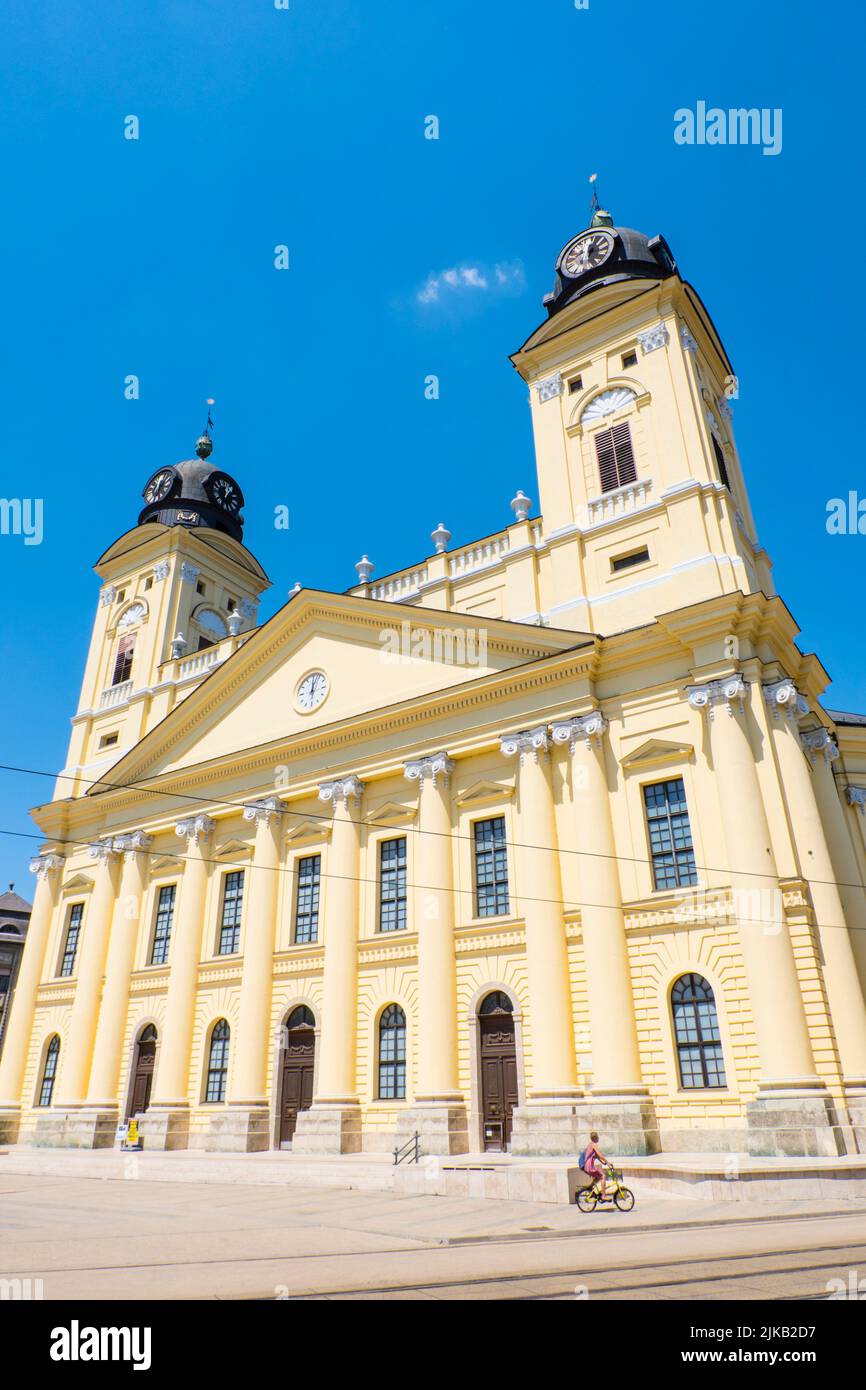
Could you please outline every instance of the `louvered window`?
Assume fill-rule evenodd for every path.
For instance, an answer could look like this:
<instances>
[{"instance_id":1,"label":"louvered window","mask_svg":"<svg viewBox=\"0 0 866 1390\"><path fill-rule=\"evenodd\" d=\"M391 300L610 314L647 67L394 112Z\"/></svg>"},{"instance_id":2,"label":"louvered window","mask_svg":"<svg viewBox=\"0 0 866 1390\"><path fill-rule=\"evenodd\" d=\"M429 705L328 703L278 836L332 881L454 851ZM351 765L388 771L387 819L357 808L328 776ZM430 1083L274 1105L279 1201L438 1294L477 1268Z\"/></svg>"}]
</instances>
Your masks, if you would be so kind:
<instances>
[{"instance_id":1,"label":"louvered window","mask_svg":"<svg viewBox=\"0 0 866 1390\"><path fill-rule=\"evenodd\" d=\"M609 492L636 480L636 472L629 423L624 421L595 436L595 444L599 468L601 492Z\"/></svg>"},{"instance_id":2,"label":"louvered window","mask_svg":"<svg viewBox=\"0 0 866 1390\"><path fill-rule=\"evenodd\" d=\"M725 460L723 450L715 434L711 436L719 478L724 486L730 491L731 489Z\"/></svg>"}]
</instances>

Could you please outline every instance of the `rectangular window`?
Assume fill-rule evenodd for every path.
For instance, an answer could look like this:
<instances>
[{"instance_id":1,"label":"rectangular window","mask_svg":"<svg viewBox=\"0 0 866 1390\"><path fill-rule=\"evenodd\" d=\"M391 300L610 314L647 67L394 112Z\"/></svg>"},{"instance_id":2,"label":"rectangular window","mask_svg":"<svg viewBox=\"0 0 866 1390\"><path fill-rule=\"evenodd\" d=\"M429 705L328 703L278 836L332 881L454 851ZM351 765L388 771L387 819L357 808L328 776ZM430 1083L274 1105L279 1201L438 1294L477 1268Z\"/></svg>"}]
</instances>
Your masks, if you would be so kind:
<instances>
[{"instance_id":1,"label":"rectangular window","mask_svg":"<svg viewBox=\"0 0 866 1390\"><path fill-rule=\"evenodd\" d=\"M643 790L653 869L654 885L657 890L693 885L698 882L683 779L678 778L661 783L645 786Z\"/></svg>"},{"instance_id":2,"label":"rectangular window","mask_svg":"<svg viewBox=\"0 0 866 1390\"><path fill-rule=\"evenodd\" d=\"M320 892L321 855L305 856L297 861L296 874L295 929L294 939L296 943L308 943L317 942Z\"/></svg>"},{"instance_id":3,"label":"rectangular window","mask_svg":"<svg viewBox=\"0 0 866 1390\"><path fill-rule=\"evenodd\" d=\"M568 385L569 393L572 394L576 393L581 390L583 385L581 376L578 376L569 380Z\"/></svg>"},{"instance_id":4,"label":"rectangular window","mask_svg":"<svg viewBox=\"0 0 866 1390\"><path fill-rule=\"evenodd\" d=\"M508 867L504 817L500 816L474 823L476 915L480 917L503 915L509 913Z\"/></svg>"},{"instance_id":5,"label":"rectangular window","mask_svg":"<svg viewBox=\"0 0 866 1390\"><path fill-rule=\"evenodd\" d=\"M160 888L159 893L153 942L150 963L154 965L165 965L168 955L173 919L176 889L176 885L168 885Z\"/></svg>"},{"instance_id":6,"label":"rectangular window","mask_svg":"<svg viewBox=\"0 0 866 1390\"><path fill-rule=\"evenodd\" d=\"M611 560L611 568L612 572L617 573L648 561L649 559L649 552L647 547L644 547L639 550L620 556L616 557Z\"/></svg>"},{"instance_id":7,"label":"rectangular window","mask_svg":"<svg viewBox=\"0 0 866 1390\"><path fill-rule=\"evenodd\" d=\"M405 837L380 842L379 877L379 931L388 932L407 929L407 842Z\"/></svg>"},{"instance_id":8,"label":"rectangular window","mask_svg":"<svg viewBox=\"0 0 866 1390\"><path fill-rule=\"evenodd\" d=\"M118 644L112 682L116 686L130 680L135 642L135 634L128 634L120 639Z\"/></svg>"},{"instance_id":9,"label":"rectangular window","mask_svg":"<svg viewBox=\"0 0 866 1390\"><path fill-rule=\"evenodd\" d=\"M637 355L635 351L629 351L622 355L622 365L624 369L636 366L637 362Z\"/></svg>"},{"instance_id":10,"label":"rectangular window","mask_svg":"<svg viewBox=\"0 0 866 1390\"><path fill-rule=\"evenodd\" d=\"M595 445L599 469L601 490L606 493L636 480L636 471L629 425L626 420L610 428L595 435Z\"/></svg>"},{"instance_id":11,"label":"rectangular window","mask_svg":"<svg viewBox=\"0 0 866 1390\"><path fill-rule=\"evenodd\" d=\"M83 903L76 903L71 905L60 971L60 975L64 977L71 976L74 969L83 916Z\"/></svg>"},{"instance_id":12,"label":"rectangular window","mask_svg":"<svg viewBox=\"0 0 866 1390\"><path fill-rule=\"evenodd\" d=\"M731 490L730 485L729 477L723 450L721 445L714 433L711 437L718 471L720 480L726 489Z\"/></svg>"},{"instance_id":13,"label":"rectangular window","mask_svg":"<svg viewBox=\"0 0 866 1390\"><path fill-rule=\"evenodd\" d=\"M219 949L218 954L233 954L239 951L243 890L244 870L226 873L223 883L223 897Z\"/></svg>"}]
</instances>

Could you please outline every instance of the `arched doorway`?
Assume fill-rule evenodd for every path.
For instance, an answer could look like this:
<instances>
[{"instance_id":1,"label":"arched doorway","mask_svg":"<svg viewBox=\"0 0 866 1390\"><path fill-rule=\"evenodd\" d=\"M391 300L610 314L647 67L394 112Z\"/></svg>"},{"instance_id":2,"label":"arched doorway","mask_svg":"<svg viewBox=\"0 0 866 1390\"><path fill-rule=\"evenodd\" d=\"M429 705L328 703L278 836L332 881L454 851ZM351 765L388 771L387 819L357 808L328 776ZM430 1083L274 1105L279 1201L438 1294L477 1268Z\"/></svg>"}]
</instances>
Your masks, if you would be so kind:
<instances>
[{"instance_id":1,"label":"arched doorway","mask_svg":"<svg viewBox=\"0 0 866 1390\"><path fill-rule=\"evenodd\" d=\"M154 1073L157 1039L157 1031L153 1025L148 1025L141 1033L136 1046L135 1062L127 1117L144 1113L149 1108Z\"/></svg>"},{"instance_id":2,"label":"arched doorway","mask_svg":"<svg viewBox=\"0 0 866 1390\"><path fill-rule=\"evenodd\" d=\"M298 1112L311 1107L313 1094L315 1051L315 1022L312 1012L305 1006L299 1006L292 1011L285 1022L282 1039L282 1067L279 1106L279 1142L281 1146L290 1144L296 1128Z\"/></svg>"},{"instance_id":3,"label":"arched doorway","mask_svg":"<svg viewBox=\"0 0 866 1390\"><path fill-rule=\"evenodd\" d=\"M503 991L492 991L482 1002L478 1013L481 1083L482 1137L484 1151L503 1152L510 1146L513 1110L518 1101L516 1043L512 1001Z\"/></svg>"}]
</instances>

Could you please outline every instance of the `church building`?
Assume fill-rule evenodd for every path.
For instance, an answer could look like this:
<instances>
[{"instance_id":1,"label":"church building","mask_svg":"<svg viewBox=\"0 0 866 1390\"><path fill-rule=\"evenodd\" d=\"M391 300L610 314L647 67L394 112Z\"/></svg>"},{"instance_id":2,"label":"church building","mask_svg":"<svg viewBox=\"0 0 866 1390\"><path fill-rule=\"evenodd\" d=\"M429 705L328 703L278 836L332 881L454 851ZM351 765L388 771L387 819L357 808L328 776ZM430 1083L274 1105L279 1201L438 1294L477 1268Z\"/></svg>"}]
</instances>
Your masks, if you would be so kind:
<instances>
[{"instance_id":1,"label":"church building","mask_svg":"<svg viewBox=\"0 0 866 1390\"><path fill-rule=\"evenodd\" d=\"M146 484L139 520L98 559L99 592L80 700L53 800L33 812L45 842L32 864L36 894L0 1063L0 1141L87 1148L113 1145L118 1122L137 1116L145 1149L387 1151L419 1133L422 1153L576 1154L593 1128L612 1155L681 1150L830 1156L866 1152L866 718L821 705L829 678L817 656L804 653L757 533L731 420L737 379L709 313L664 239L619 226L602 209L561 251L544 321L510 359L529 390L540 502L508 487L492 534L457 548L440 522L428 555L380 579L365 555L347 592L298 588L268 622L256 618L268 577L243 542L242 488L213 462L209 431L192 459L158 469Z\"/></svg>"}]
</instances>

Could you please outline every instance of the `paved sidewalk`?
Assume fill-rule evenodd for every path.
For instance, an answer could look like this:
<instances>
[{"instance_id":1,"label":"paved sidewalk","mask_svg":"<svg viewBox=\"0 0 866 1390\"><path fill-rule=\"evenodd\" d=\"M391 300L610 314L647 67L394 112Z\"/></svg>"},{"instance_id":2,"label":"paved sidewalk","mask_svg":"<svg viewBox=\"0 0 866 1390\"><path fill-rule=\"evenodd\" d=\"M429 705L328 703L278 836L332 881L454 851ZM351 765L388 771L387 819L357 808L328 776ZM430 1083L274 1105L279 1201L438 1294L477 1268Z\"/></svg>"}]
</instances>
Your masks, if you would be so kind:
<instances>
[{"instance_id":1,"label":"paved sidewalk","mask_svg":"<svg viewBox=\"0 0 866 1390\"><path fill-rule=\"evenodd\" d=\"M668 1285L681 1290L690 1280L713 1289L739 1271L745 1287L758 1288L748 1280L774 1272L791 1287L824 1288L829 1273L861 1264L866 1250L866 1209L846 1203L842 1213L830 1203L714 1204L665 1198L639 1202L633 1213L599 1212L585 1216L575 1207L279 1186L270 1183L153 1181L130 1169L126 1177L110 1176L107 1161L102 1178L12 1173L0 1158L0 1279L41 1279L48 1300L321 1297L566 1297L581 1280L603 1280L609 1295L639 1285L648 1297L685 1296L663 1292Z\"/></svg>"}]
</instances>

